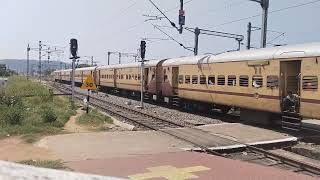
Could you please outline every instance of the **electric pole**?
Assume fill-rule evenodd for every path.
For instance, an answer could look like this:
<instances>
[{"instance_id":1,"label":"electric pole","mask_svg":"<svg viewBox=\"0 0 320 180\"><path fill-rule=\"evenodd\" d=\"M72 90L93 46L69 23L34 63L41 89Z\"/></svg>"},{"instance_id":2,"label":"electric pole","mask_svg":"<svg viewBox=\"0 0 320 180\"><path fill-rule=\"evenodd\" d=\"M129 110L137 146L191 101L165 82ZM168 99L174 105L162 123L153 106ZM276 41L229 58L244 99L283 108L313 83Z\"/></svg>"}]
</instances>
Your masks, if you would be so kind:
<instances>
[{"instance_id":1,"label":"electric pole","mask_svg":"<svg viewBox=\"0 0 320 180\"><path fill-rule=\"evenodd\" d=\"M30 63L29 65L30 62L29 61L30 55L30 51L31 49L29 44L28 43L27 50L27 79L29 79L29 69L30 69L29 67Z\"/></svg>"},{"instance_id":2,"label":"electric pole","mask_svg":"<svg viewBox=\"0 0 320 180\"><path fill-rule=\"evenodd\" d=\"M42 51L42 43L43 42L39 41L39 79L41 83L41 76L42 72L41 70L42 66L41 68L42 65L41 63Z\"/></svg>"},{"instance_id":3,"label":"electric pole","mask_svg":"<svg viewBox=\"0 0 320 180\"><path fill-rule=\"evenodd\" d=\"M251 22L248 23L247 38L247 48L248 50L251 49L251 38L252 26Z\"/></svg>"},{"instance_id":4,"label":"electric pole","mask_svg":"<svg viewBox=\"0 0 320 180\"><path fill-rule=\"evenodd\" d=\"M121 64L121 53L119 51L119 64Z\"/></svg>"},{"instance_id":5,"label":"electric pole","mask_svg":"<svg viewBox=\"0 0 320 180\"><path fill-rule=\"evenodd\" d=\"M179 27L179 32L181 35L183 31L183 27L185 24L185 17L184 4L183 0L180 0L180 4L179 17L179 22L180 28Z\"/></svg>"},{"instance_id":6,"label":"electric pole","mask_svg":"<svg viewBox=\"0 0 320 180\"><path fill-rule=\"evenodd\" d=\"M267 39L267 33L268 17L269 1L270 0L249 0L252 1L259 3L261 6L263 11L262 14L262 21L261 38L261 48L265 48L266 47Z\"/></svg>"},{"instance_id":7,"label":"electric pole","mask_svg":"<svg viewBox=\"0 0 320 180\"><path fill-rule=\"evenodd\" d=\"M200 33L201 33L199 28L197 26L194 31L195 35L195 40L194 55L197 56L198 55L199 43L199 37Z\"/></svg>"},{"instance_id":8,"label":"electric pole","mask_svg":"<svg viewBox=\"0 0 320 180\"><path fill-rule=\"evenodd\" d=\"M94 64L94 56L91 56L91 65L93 68Z\"/></svg>"},{"instance_id":9,"label":"electric pole","mask_svg":"<svg viewBox=\"0 0 320 180\"><path fill-rule=\"evenodd\" d=\"M107 65L110 65L110 58L111 52L108 52Z\"/></svg>"}]
</instances>

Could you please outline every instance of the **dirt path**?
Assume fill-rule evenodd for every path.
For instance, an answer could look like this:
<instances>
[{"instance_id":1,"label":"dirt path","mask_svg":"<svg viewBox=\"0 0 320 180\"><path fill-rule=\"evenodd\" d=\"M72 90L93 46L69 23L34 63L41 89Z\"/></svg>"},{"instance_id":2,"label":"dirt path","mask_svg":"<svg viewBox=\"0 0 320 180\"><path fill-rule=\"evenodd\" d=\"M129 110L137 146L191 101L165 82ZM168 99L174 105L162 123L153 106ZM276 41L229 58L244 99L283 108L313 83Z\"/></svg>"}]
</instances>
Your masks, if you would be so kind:
<instances>
[{"instance_id":1,"label":"dirt path","mask_svg":"<svg viewBox=\"0 0 320 180\"><path fill-rule=\"evenodd\" d=\"M46 148L36 147L34 145L25 143L18 137L11 137L4 139L0 140L0 160L11 161L15 161L28 160L32 159L33 160L54 160L56 159L54 154L47 149Z\"/></svg>"},{"instance_id":2,"label":"dirt path","mask_svg":"<svg viewBox=\"0 0 320 180\"><path fill-rule=\"evenodd\" d=\"M93 132L89 130L85 127L81 126L76 123L76 119L80 116L85 113L83 110L79 109L76 112L78 113L74 116L70 117L69 121L65 124L64 129L65 130L71 133L84 133Z\"/></svg>"}]
</instances>

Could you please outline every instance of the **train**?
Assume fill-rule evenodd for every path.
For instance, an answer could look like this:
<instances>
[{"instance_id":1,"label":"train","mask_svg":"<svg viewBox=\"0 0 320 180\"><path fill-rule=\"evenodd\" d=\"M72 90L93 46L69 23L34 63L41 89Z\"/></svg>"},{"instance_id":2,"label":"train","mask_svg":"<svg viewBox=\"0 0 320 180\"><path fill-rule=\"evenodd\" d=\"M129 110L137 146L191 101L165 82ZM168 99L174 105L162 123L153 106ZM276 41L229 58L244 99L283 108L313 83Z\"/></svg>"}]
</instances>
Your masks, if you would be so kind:
<instances>
[{"instance_id":1,"label":"train","mask_svg":"<svg viewBox=\"0 0 320 180\"><path fill-rule=\"evenodd\" d=\"M92 74L100 91L107 92L116 90L122 94L139 93L141 89L141 81L144 81L144 94L155 102L173 104L178 106L190 108L201 111L206 111L213 108L221 109L222 112L227 112L233 107L239 108L244 112L255 114L256 112L263 113L267 116L280 115L284 115L284 100L290 92L298 96L298 101L292 113L300 117L305 118L320 119L320 95L318 81L320 70L320 43L310 43L306 44L298 44L258 49L227 52L215 55L204 55L156 60L146 62L141 76L141 67L140 63L133 63L93 67L76 69L75 74L75 81L77 85L81 85L88 74ZM54 77L55 81L65 83L70 83L71 79L71 69L54 71Z\"/></svg>"}]
</instances>

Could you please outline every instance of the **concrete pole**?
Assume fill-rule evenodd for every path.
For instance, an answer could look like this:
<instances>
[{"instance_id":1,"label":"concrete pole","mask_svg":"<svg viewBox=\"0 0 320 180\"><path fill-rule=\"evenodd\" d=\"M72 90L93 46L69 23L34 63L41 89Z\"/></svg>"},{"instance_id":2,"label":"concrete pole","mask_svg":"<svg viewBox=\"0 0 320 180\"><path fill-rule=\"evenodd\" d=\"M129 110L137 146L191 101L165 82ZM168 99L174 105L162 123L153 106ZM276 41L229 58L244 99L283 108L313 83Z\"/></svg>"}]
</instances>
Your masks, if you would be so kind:
<instances>
[{"instance_id":1,"label":"concrete pole","mask_svg":"<svg viewBox=\"0 0 320 180\"><path fill-rule=\"evenodd\" d=\"M180 0L180 12L183 12L184 6L184 1L182 0ZM179 31L180 34L182 34L183 30L183 25L182 23L181 25L179 21L180 26ZM180 16L180 15L179 14L179 16Z\"/></svg>"},{"instance_id":2,"label":"concrete pole","mask_svg":"<svg viewBox=\"0 0 320 180\"><path fill-rule=\"evenodd\" d=\"M141 79L140 77L141 81L141 100L140 105L143 110L144 107L144 77L145 79L144 74L144 59L141 59Z\"/></svg>"},{"instance_id":3,"label":"concrete pole","mask_svg":"<svg viewBox=\"0 0 320 180\"><path fill-rule=\"evenodd\" d=\"M93 68L94 64L94 58L95 57L91 56L91 65Z\"/></svg>"},{"instance_id":4,"label":"concrete pole","mask_svg":"<svg viewBox=\"0 0 320 180\"><path fill-rule=\"evenodd\" d=\"M42 66L41 62L42 54L42 43L43 42L39 41L39 79L41 83L41 78L42 70L41 72Z\"/></svg>"},{"instance_id":5,"label":"concrete pole","mask_svg":"<svg viewBox=\"0 0 320 180\"><path fill-rule=\"evenodd\" d=\"M266 47L267 39L267 33L268 17L268 12L269 4L269 0L261 0L261 5L263 9L262 20L261 41L261 48L265 48Z\"/></svg>"},{"instance_id":6,"label":"concrete pole","mask_svg":"<svg viewBox=\"0 0 320 180\"><path fill-rule=\"evenodd\" d=\"M30 59L29 60L30 56L29 57L30 53L30 49L31 51L30 46L28 43L27 52L27 79L29 79L29 74L30 76L29 71L30 68L29 67L30 63L29 65L30 61L29 63Z\"/></svg>"},{"instance_id":7,"label":"concrete pole","mask_svg":"<svg viewBox=\"0 0 320 180\"><path fill-rule=\"evenodd\" d=\"M251 22L248 23L247 38L247 48L248 50L251 49L251 36L252 26Z\"/></svg>"},{"instance_id":8,"label":"concrete pole","mask_svg":"<svg viewBox=\"0 0 320 180\"><path fill-rule=\"evenodd\" d=\"M75 56L72 60L72 85L71 83L72 89L72 98L71 99L73 103L74 101L75 97L74 99L75 91L75 66L76 58Z\"/></svg>"},{"instance_id":9,"label":"concrete pole","mask_svg":"<svg viewBox=\"0 0 320 180\"><path fill-rule=\"evenodd\" d=\"M194 55L197 56L198 55L199 41L200 30L198 27L194 29L196 30L194 31L195 35L195 40Z\"/></svg>"},{"instance_id":10,"label":"concrete pole","mask_svg":"<svg viewBox=\"0 0 320 180\"><path fill-rule=\"evenodd\" d=\"M108 52L107 65L110 65L110 58L111 52Z\"/></svg>"},{"instance_id":11,"label":"concrete pole","mask_svg":"<svg viewBox=\"0 0 320 180\"><path fill-rule=\"evenodd\" d=\"M121 64L121 53L119 51L119 64Z\"/></svg>"}]
</instances>

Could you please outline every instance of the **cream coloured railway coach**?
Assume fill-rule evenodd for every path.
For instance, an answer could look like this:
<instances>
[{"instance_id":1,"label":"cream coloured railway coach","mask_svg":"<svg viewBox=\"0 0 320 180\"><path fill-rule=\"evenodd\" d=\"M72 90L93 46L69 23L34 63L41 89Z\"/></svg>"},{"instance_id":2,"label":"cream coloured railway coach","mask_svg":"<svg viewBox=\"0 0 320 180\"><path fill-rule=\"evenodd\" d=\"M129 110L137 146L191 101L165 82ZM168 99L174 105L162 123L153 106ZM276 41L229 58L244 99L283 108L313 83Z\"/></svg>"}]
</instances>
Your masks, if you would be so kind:
<instances>
[{"instance_id":1,"label":"cream coloured railway coach","mask_svg":"<svg viewBox=\"0 0 320 180\"><path fill-rule=\"evenodd\" d=\"M60 81L64 83L68 83L71 82L71 74L72 70L70 69L65 69L67 70L63 70L57 71L57 74L60 74Z\"/></svg>"},{"instance_id":2,"label":"cream coloured railway coach","mask_svg":"<svg viewBox=\"0 0 320 180\"><path fill-rule=\"evenodd\" d=\"M97 69L97 76L100 79L97 79L97 83L101 89L115 89L119 90L123 92L139 92L141 89L141 63L128 63L130 64L125 64L105 66L99 67ZM161 86L161 71L160 65L161 67L163 60L155 60L153 61L146 61L144 69L144 86L145 84L144 90L148 93L156 98L156 94L157 95Z\"/></svg>"},{"instance_id":3,"label":"cream coloured railway coach","mask_svg":"<svg viewBox=\"0 0 320 180\"><path fill-rule=\"evenodd\" d=\"M320 93L318 87L318 81L320 73L320 43L312 43L308 44L294 45L246 51L229 52L213 56L201 56L189 58L170 59L163 64L164 80L163 86L166 97L171 98L175 96L179 97L181 101L220 105L222 107L236 107L263 112L278 113L282 113L283 101L289 91L299 96L298 101L298 105L294 111L304 117L320 119Z\"/></svg>"},{"instance_id":4,"label":"cream coloured railway coach","mask_svg":"<svg viewBox=\"0 0 320 180\"><path fill-rule=\"evenodd\" d=\"M91 74L94 76L95 75L95 71L96 67L87 67L83 68L77 68L75 71L75 83L77 86L81 86L82 84L85 80L88 75Z\"/></svg>"}]
</instances>

